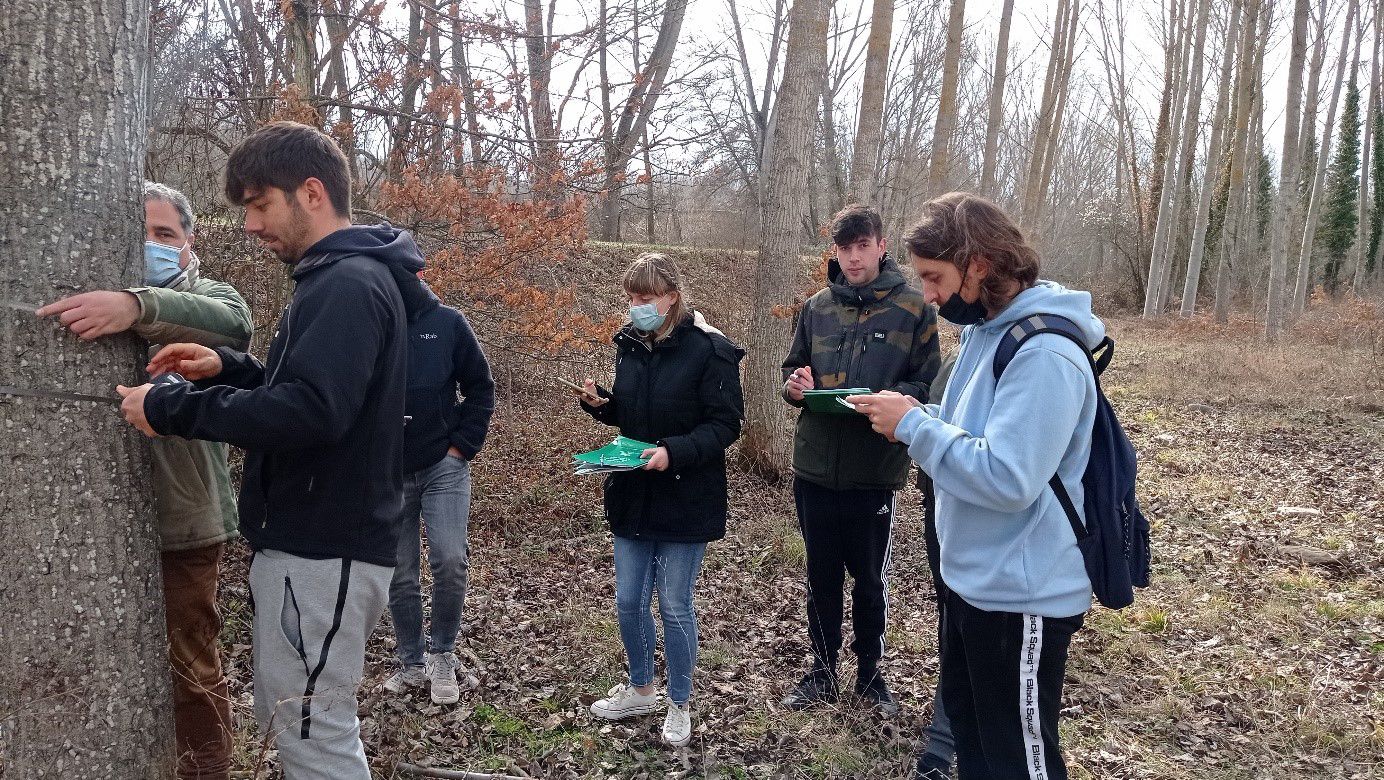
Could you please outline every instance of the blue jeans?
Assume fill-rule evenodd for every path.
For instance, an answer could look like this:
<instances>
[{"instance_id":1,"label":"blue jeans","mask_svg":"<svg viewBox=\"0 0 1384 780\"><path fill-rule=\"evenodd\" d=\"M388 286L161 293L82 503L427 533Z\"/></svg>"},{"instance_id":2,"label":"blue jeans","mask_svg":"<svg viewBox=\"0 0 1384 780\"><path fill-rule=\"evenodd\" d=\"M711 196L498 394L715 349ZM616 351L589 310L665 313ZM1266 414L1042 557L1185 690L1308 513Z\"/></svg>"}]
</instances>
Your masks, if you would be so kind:
<instances>
[{"instance_id":1,"label":"blue jeans","mask_svg":"<svg viewBox=\"0 0 1384 780\"><path fill-rule=\"evenodd\" d=\"M657 589L663 626L668 680L668 698L678 704L685 704L690 698L697 653L697 624L693 604L693 588L706 548L706 543L678 543L631 540L616 536L614 540L617 612L621 636L628 658L631 686L640 687L653 683L655 649L657 637L650 606L653 592Z\"/></svg>"},{"instance_id":2,"label":"blue jeans","mask_svg":"<svg viewBox=\"0 0 1384 780\"><path fill-rule=\"evenodd\" d=\"M431 605L431 629L427 645L428 653L446 653L454 649L463 613L468 577L468 550L467 531L471 491L470 463L448 455L436 463L404 476L404 505L399 521L399 536L394 573L390 586L389 606L398 642L397 654L404 667L422 665L424 660L423 613L420 580L420 514L429 544L428 560L433 579Z\"/></svg>"}]
</instances>

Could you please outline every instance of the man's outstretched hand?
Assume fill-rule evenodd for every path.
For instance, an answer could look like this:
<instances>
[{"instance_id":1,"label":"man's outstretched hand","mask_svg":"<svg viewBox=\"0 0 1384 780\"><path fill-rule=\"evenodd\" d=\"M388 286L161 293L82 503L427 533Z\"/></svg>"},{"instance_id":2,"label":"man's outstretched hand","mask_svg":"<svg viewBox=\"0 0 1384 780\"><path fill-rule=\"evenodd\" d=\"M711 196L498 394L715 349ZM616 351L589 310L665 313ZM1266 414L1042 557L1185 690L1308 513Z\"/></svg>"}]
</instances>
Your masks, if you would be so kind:
<instances>
[{"instance_id":1,"label":"man's outstretched hand","mask_svg":"<svg viewBox=\"0 0 1384 780\"><path fill-rule=\"evenodd\" d=\"M176 372L188 380L195 381L214 377L221 373L223 365L219 355L213 350L205 346L188 343L177 343L164 346L150 361L145 370L152 376L172 372Z\"/></svg>"},{"instance_id":2,"label":"man's outstretched hand","mask_svg":"<svg viewBox=\"0 0 1384 780\"><path fill-rule=\"evenodd\" d=\"M93 340L102 336L125 332L139 320L141 311L139 302L133 293L122 291L93 291L70 296L44 306L36 311L37 316L44 317L57 315L61 323L83 340Z\"/></svg>"}]
</instances>

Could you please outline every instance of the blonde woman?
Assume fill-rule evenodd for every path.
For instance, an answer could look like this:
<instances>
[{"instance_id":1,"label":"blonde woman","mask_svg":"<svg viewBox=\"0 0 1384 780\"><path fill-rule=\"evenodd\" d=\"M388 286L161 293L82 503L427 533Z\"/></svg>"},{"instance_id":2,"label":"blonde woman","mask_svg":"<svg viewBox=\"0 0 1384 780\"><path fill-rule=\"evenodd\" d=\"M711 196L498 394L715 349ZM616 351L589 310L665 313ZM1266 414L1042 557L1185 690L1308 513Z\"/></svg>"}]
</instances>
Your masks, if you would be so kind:
<instances>
[{"instance_id":1,"label":"blonde woman","mask_svg":"<svg viewBox=\"0 0 1384 780\"><path fill-rule=\"evenodd\" d=\"M614 536L617 610L621 637L628 657L629 679L590 706L594 716L613 721L662 709L653 679L656 632L650 608L652 594L657 590L663 627L668 699L663 738L675 747L687 744L691 737L690 697L697 652L697 625L692 595L707 543L724 537L727 512L726 448L739 436L744 410L738 367L744 352L690 307L677 265L666 255L651 253L639 256L625 273L622 286L629 299L630 321L613 336L617 352L614 388L609 392L587 379L580 403L597 421L617 427L623 436L655 444L643 454L650 459L644 469L609 474L604 485L605 514Z\"/></svg>"}]
</instances>

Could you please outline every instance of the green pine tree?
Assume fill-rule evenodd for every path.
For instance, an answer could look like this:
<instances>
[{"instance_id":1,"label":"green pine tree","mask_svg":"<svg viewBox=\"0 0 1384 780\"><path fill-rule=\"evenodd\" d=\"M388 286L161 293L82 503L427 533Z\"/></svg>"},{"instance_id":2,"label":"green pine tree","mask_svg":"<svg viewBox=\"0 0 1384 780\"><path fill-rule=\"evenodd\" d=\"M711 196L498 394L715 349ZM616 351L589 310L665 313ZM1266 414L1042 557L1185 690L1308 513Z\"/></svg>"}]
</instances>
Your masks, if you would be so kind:
<instances>
[{"instance_id":1,"label":"green pine tree","mask_svg":"<svg viewBox=\"0 0 1384 780\"><path fill-rule=\"evenodd\" d=\"M1377 252L1381 238L1381 231L1384 227L1384 105L1375 105L1372 112L1373 130L1372 147L1372 202L1369 214L1368 241L1368 254L1366 258L1366 270L1372 273L1375 269Z\"/></svg>"},{"instance_id":2,"label":"green pine tree","mask_svg":"<svg viewBox=\"0 0 1384 780\"><path fill-rule=\"evenodd\" d=\"M1357 223L1357 199L1359 190L1360 134L1359 94L1354 73L1348 84L1337 146L1334 157L1327 172L1327 194L1317 234L1317 247L1324 257L1323 284L1328 294L1335 296L1339 290L1341 272L1348 252L1354 242Z\"/></svg>"}]
</instances>

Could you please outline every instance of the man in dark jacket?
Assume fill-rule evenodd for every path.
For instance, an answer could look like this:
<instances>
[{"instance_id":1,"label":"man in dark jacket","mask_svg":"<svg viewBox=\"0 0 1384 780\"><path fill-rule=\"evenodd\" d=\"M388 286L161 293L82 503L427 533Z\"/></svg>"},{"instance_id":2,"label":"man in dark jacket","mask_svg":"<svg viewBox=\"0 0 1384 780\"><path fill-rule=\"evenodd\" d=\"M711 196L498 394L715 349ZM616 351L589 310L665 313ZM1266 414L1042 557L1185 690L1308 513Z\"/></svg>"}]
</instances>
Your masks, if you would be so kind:
<instances>
[{"instance_id":1,"label":"man in dark jacket","mask_svg":"<svg viewBox=\"0 0 1384 780\"><path fill-rule=\"evenodd\" d=\"M459 700L459 676L469 689L478 684L454 652L464 608L468 576L468 528L471 487L470 462L482 449L494 406L494 384L488 362L475 335L463 314L450 306L437 306L410 322L410 352L403 454L404 494L394 575L390 588L389 608L393 619L401 668L384 683L385 689L396 694L427 683L433 703L450 704ZM420 575L420 522L428 540L428 561L432 576L431 622L425 655Z\"/></svg>"},{"instance_id":2,"label":"man in dark jacket","mask_svg":"<svg viewBox=\"0 0 1384 780\"><path fill-rule=\"evenodd\" d=\"M230 153L226 177L227 198L246 207L245 228L292 267L296 287L271 343L266 364L229 349L177 343L163 348L149 364L155 383L120 390L125 418L149 435L172 435L232 443L247 450L239 505L241 533L256 551L249 575L254 605L254 685L256 717L263 736L276 742L286 776L293 778L366 780L371 777L359 736L356 690L362 674L366 641L384 608L394 560L402 486L400 466L408 350L407 316L437 304L416 276L424 261L409 235L388 226L352 227L348 161L328 136L306 125L277 121L248 136Z\"/></svg>"},{"instance_id":3,"label":"man in dark jacket","mask_svg":"<svg viewBox=\"0 0 1384 780\"><path fill-rule=\"evenodd\" d=\"M873 432L867 418L844 410L842 415L802 409L794 440L795 500L807 558L807 612L813 667L783 702L796 710L820 701L835 701L838 695L837 660L840 647L845 572L853 576L853 650L857 658L856 693L889 715L898 709L878 666L883 655L887 609L886 580L895 504L894 492L905 486L910 464L906 449ZM828 265L829 286L809 299L800 313L791 350L783 363L784 399L802 408L805 390L867 387L874 391L889 389L924 400L940 362L935 312L920 292L906 283L896 263L887 254L880 215L872 208L854 203L835 215L830 229L836 257Z\"/></svg>"}]
</instances>

